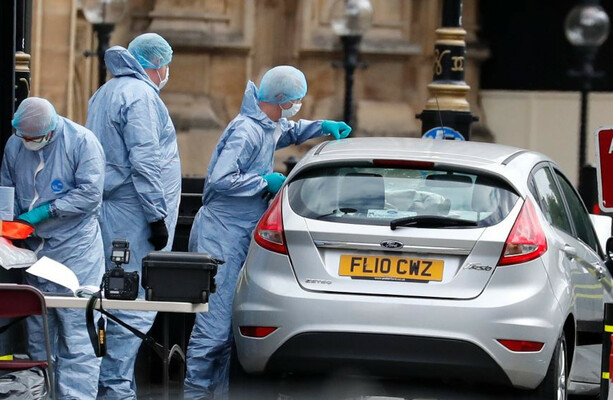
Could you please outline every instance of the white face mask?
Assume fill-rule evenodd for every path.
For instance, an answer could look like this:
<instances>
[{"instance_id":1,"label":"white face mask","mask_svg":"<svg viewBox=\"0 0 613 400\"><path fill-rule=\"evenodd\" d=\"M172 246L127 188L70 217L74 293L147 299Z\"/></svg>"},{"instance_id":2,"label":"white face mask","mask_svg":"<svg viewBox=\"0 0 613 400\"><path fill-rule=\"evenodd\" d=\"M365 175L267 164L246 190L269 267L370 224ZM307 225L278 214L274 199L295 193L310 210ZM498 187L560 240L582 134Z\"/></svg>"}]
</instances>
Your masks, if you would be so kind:
<instances>
[{"instance_id":1,"label":"white face mask","mask_svg":"<svg viewBox=\"0 0 613 400\"><path fill-rule=\"evenodd\" d=\"M299 111L301 109L302 103L293 103L291 107L287 109L285 109L281 108L281 117L285 118L289 118L295 116Z\"/></svg>"},{"instance_id":2,"label":"white face mask","mask_svg":"<svg viewBox=\"0 0 613 400\"><path fill-rule=\"evenodd\" d=\"M26 149L30 150L31 151L37 151L41 149L46 146L49 142L49 138L47 134L40 142L27 141L23 139L22 140Z\"/></svg>"},{"instance_id":3,"label":"white face mask","mask_svg":"<svg viewBox=\"0 0 613 400\"><path fill-rule=\"evenodd\" d=\"M159 69L157 70L156 71L158 75L158 78L160 78L160 82L158 86L160 90L165 86L168 81L170 73L169 71L169 67L168 66L166 70L167 72L165 78L162 80L159 74Z\"/></svg>"}]
</instances>

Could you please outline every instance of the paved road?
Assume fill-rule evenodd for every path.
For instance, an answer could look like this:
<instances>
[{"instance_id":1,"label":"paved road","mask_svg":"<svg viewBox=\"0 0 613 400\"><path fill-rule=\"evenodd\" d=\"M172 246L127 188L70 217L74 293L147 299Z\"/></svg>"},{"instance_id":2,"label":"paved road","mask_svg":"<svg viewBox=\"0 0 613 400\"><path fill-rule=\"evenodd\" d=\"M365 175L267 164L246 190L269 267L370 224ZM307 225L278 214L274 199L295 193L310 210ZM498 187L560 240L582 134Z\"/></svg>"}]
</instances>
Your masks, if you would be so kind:
<instances>
[{"instance_id":1,"label":"paved road","mask_svg":"<svg viewBox=\"0 0 613 400\"><path fill-rule=\"evenodd\" d=\"M231 394L230 400L518 400L522 399L522 392L498 387L485 387L477 385L469 385L455 381L443 382L430 380L389 381L380 381L372 379L339 377L288 378L280 381L279 379L264 381L252 378L239 373L234 370L232 375ZM161 384L140 386L138 400L163 400ZM169 399L176 400L182 399L182 382L177 379L171 380ZM596 400L593 398L574 396L568 400Z\"/></svg>"},{"instance_id":2,"label":"paved road","mask_svg":"<svg viewBox=\"0 0 613 400\"><path fill-rule=\"evenodd\" d=\"M245 394L235 389L230 400L362 400L506 400L517 400L522 399L522 392L496 387L487 387L463 384L459 382L445 382L420 380L403 382L380 381L352 378L315 378L311 379L289 379L280 383L274 382L266 388L250 386ZM568 400L589 400L584 397L572 397Z\"/></svg>"}]
</instances>

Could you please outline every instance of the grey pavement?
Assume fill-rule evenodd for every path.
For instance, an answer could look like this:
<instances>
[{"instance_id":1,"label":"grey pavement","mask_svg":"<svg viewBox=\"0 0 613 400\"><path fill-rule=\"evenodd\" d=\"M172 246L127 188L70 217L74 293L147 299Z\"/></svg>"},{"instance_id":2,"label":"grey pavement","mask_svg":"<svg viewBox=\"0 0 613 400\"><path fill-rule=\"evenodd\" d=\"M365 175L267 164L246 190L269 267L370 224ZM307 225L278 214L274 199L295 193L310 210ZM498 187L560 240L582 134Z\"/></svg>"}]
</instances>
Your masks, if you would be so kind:
<instances>
[{"instance_id":1,"label":"grey pavement","mask_svg":"<svg viewBox=\"0 0 613 400\"><path fill-rule=\"evenodd\" d=\"M499 387L485 387L481 385L470 385L457 381L421 380L383 381L360 378L315 378L306 379L291 379L280 382L272 382L270 386L257 389L253 386L247 388L243 394L238 388L233 391L230 400L376 400L517 400L524 397L525 392ZM569 400L589 400L584 397L570 397Z\"/></svg>"},{"instance_id":2,"label":"grey pavement","mask_svg":"<svg viewBox=\"0 0 613 400\"><path fill-rule=\"evenodd\" d=\"M302 379L273 383L270 387L259 390L249 389L247 393L243 393L239 388L233 388L230 400L241 400L245 399L254 400L493 400L516 400L522 397L520 392L497 387L482 388L478 386L452 382L428 381L421 380L400 382L384 382L362 379L332 378L314 378L310 379ZM138 400L164 400L163 389L159 384L148 387L145 391L139 390ZM182 389L179 384L175 382L170 386L168 400L182 400ZM568 400L594 400L595 398L572 396Z\"/></svg>"}]
</instances>

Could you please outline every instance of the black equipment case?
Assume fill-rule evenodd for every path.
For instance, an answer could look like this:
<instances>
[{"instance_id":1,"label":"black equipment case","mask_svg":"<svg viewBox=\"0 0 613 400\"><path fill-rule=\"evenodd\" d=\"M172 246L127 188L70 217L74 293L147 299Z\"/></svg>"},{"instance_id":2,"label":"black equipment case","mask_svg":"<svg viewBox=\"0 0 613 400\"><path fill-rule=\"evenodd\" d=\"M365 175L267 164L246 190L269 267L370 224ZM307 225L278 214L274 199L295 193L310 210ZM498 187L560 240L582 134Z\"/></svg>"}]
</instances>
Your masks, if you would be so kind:
<instances>
[{"instance_id":1,"label":"black equipment case","mask_svg":"<svg viewBox=\"0 0 613 400\"><path fill-rule=\"evenodd\" d=\"M214 278L218 267L224 261L213 259L209 254L185 252L152 252L142 259L142 285L145 290L147 300L154 301L169 301L197 303L207 303L210 293L214 293L216 289Z\"/></svg>"}]
</instances>

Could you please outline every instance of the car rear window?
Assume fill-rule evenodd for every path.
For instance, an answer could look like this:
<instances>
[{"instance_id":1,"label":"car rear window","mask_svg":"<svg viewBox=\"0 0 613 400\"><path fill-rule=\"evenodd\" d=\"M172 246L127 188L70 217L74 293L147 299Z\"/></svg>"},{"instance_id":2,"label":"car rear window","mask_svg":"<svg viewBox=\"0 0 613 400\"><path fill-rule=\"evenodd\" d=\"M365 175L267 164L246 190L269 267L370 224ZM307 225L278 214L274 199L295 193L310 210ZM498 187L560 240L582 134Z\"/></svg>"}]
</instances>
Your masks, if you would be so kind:
<instances>
[{"instance_id":1,"label":"car rear window","mask_svg":"<svg viewBox=\"0 0 613 400\"><path fill-rule=\"evenodd\" d=\"M513 207L519 197L507 183L494 177L457 171L398 168L346 167L342 166L307 170L294 178L288 187L290 207L298 214L306 218L345 223L354 223L376 225L385 225L396 219L417 216L438 216L473 221L476 226L484 227L496 224L504 219Z\"/></svg>"}]
</instances>

